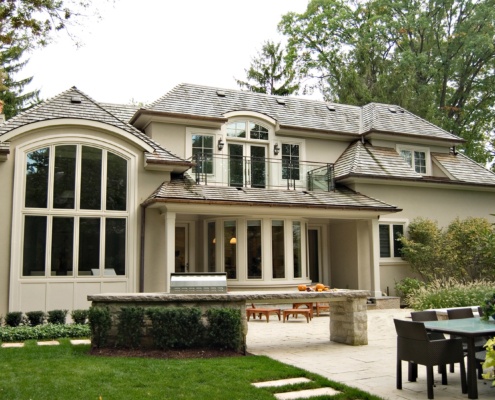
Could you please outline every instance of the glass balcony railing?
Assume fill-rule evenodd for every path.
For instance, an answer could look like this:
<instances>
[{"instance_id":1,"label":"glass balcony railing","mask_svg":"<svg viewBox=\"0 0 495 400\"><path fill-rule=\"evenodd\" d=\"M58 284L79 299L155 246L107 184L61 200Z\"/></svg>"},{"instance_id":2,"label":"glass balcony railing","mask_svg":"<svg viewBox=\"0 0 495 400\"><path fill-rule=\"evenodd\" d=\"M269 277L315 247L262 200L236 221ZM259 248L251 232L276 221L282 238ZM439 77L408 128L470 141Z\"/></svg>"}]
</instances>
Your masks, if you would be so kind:
<instances>
[{"instance_id":1,"label":"glass balcony railing","mask_svg":"<svg viewBox=\"0 0 495 400\"><path fill-rule=\"evenodd\" d=\"M192 174L197 184L224 186L275 189L321 191L334 191L334 164L296 160L273 159L262 157L230 156L199 153L191 158L195 165L192 169Z\"/></svg>"}]
</instances>

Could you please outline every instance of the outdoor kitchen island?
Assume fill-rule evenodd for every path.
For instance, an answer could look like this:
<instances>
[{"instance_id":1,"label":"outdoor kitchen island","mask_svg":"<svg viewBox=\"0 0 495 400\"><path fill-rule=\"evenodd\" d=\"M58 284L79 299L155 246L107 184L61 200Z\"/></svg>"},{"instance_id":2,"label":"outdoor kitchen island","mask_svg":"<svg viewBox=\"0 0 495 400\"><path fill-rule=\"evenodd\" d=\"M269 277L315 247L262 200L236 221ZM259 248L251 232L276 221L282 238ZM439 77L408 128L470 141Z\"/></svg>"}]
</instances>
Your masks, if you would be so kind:
<instances>
[{"instance_id":1,"label":"outdoor kitchen island","mask_svg":"<svg viewBox=\"0 0 495 400\"><path fill-rule=\"evenodd\" d=\"M249 292L245 291L201 294L195 293L113 293L89 295L88 299L94 307L109 307L113 321L121 307L154 307L158 306L169 307L199 307L205 315L207 308L232 308L240 310L242 318L244 334L244 342L247 334L246 305L255 304L286 304L315 302L330 302L329 332L331 341L352 345L368 345L367 324L367 299L369 292L365 290L332 289L328 291L317 292L295 291L263 291Z\"/></svg>"}]
</instances>

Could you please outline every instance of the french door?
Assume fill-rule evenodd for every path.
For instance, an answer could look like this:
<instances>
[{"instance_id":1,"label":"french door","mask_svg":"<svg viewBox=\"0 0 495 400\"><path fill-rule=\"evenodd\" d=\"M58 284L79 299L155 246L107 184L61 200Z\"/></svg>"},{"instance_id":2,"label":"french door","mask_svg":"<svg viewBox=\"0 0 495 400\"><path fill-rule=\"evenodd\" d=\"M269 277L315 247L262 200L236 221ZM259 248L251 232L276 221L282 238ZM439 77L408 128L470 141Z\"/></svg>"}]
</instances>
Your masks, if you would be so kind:
<instances>
[{"instance_id":1,"label":"french door","mask_svg":"<svg viewBox=\"0 0 495 400\"><path fill-rule=\"evenodd\" d=\"M266 188L266 154L267 148L263 145L228 143L229 161L229 186L240 187L246 186L258 188Z\"/></svg>"}]
</instances>

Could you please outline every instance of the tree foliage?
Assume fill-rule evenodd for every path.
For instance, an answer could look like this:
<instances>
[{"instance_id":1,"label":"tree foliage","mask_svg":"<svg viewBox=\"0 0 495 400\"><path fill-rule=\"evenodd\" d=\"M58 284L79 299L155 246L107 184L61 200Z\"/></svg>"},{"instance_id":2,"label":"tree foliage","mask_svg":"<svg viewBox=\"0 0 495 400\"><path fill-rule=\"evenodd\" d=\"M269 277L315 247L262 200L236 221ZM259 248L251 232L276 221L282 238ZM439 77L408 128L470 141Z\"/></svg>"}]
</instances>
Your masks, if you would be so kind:
<instances>
[{"instance_id":1,"label":"tree foliage","mask_svg":"<svg viewBox=\"0 0 495 400\"><path fill-rule=\"evenodd\" d=\"M314 86L320 89L327 100L358 105L375 102L396 104L467 140L463 150L469 156L484 164L491 156L486 147L495 117L495 0L311 0L304 14L287 13L279 24L280 31L287 36L289 61L299 73L313 78Z\"/></svg>"},{"instance_id":2,"label":"tree foliage","mask_svg":"<svg viewBox=\"0 0 495 400\"><path fill-rule=\"evenodd\" d=\"M292 67L286 63L283 49L281 49L281 44L268 41L263 44L261 51L256 58L253 58L250 68L246 71L246 81L236 79L237 84L241 87L257 93L264 93L274 95L285 96L297 93L299 85L296 81L295 73Z\"/></svg>"},{"instance_id":3,"label":"tree foliage","mask_svg":"<svg viewBox=\"0 0 495 400\"><path fill-rule=\"evenodd\" d=\"M15 78L28 61L20 61L26 49L16 46L12 46L5 50L0 52L0 65L3 69L0 79L0 100L4 103L3 113L8 120L12 117L39 102L39 90L24 92L24 88L32 81L32 77L25 78L17 80Z\"/></svg>"},{"instance_id":4,"label":"tree foliage","mask_svg":"<svg viewBox=\"0 0 495 400\"><path fill-rule=\"evenodd\" d=\"M495 271L493 267L495 260L495 227L483 218L468 218L464 220L456 219L444 230L439 228L437 222L420 218L413 221L409 226L409 237L399 237L402 244L402 257L409 262L412 270L420 275L426 283L436 280L443 280L447 278L452 278L462 282L469 282L477 280L495 280Z\"/></svg>"}]
</instances>

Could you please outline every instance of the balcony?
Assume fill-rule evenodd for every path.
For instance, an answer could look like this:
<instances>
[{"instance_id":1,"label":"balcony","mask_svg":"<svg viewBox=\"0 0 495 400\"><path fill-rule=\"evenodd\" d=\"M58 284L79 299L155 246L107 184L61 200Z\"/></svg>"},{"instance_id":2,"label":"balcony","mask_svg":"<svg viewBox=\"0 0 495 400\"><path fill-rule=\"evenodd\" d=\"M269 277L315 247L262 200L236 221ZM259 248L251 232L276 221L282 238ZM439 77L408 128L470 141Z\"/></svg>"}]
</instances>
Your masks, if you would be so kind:
<instances>
[{"instance_id":1,"label":"balcony","mask_svg":"<svg viewBox=\"0 0 495 400\"><path fill-rule=\"evenodd\" d=\"M197 184L208 185L273 189L321 191L334 191L334 165L330 163L313 162L297 160L273 159L262 157L235 156L215 155L203 153L197 153L191 160L196 164L191 171Z\"/></svg>"}]
</instances>

